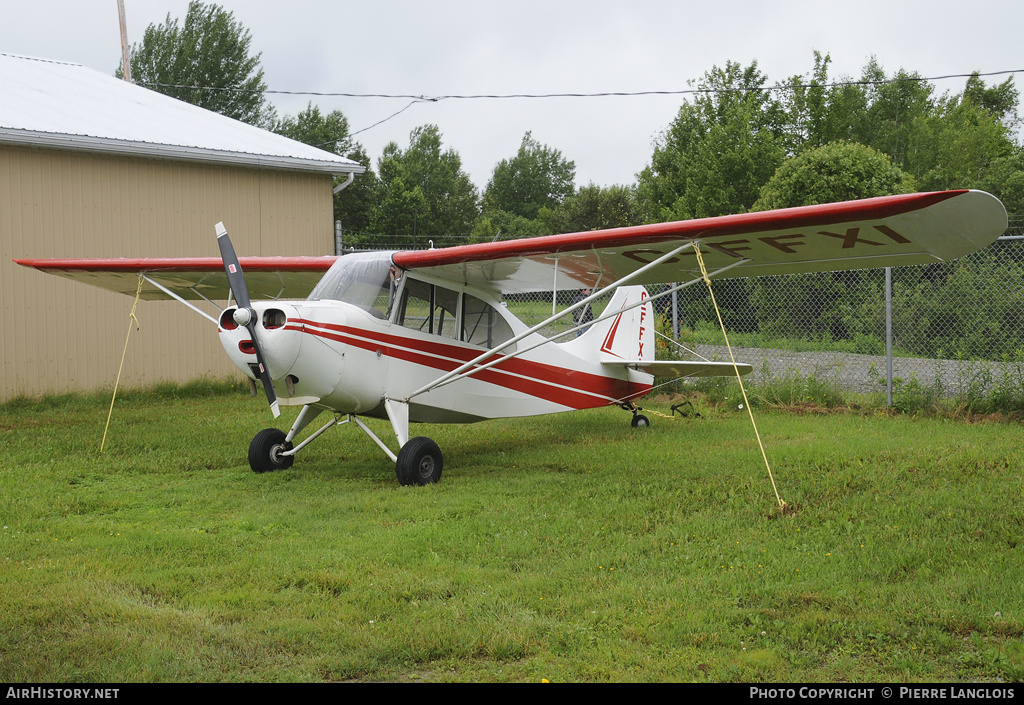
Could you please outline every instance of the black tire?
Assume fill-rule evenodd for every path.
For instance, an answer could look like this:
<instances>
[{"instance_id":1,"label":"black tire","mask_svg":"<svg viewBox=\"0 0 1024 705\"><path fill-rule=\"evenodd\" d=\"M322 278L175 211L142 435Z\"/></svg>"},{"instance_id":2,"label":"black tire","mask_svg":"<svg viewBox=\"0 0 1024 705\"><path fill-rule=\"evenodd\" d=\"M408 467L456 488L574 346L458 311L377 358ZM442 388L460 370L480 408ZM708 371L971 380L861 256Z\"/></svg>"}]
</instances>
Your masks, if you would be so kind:
<instances>
[{"instance_id":1,"label":"black tire","mask_svg":"<svg viewBox=\"0 0 1024 705\"><path fill-rule=\"evenodd\" d=\"M397 457L396 466L396 472L397 478L401 485L425 485L438 482L441 477L443 466L443 456L437 444L428 437L416 437L408 441L401 449Z\"/></svg>"},{"instance_id":2,"label":"black tire","mask_svg":"<svg viewBox=\"0 0 1024 705\"><path fill-rule=\"evenodd\" d=\"M650 426L650 422L648 418L641 414L635 414L631 421L631 426L635 428L645 428Z\"/></svg>"},{"instance_id":3,"label":"black tire","mask_svg":"<svg viewBox=\"0 0 1024 705\"><path fill-rule=\"evenodd\" d=\"M266 429L256 434L250 445L248 455L249 464L254 472L259 473L290 468L294 461L294 455L283 456L279 453L293 448L292 443L285 441L286 434L278 429Z\"/></svg>"}]
</instances>

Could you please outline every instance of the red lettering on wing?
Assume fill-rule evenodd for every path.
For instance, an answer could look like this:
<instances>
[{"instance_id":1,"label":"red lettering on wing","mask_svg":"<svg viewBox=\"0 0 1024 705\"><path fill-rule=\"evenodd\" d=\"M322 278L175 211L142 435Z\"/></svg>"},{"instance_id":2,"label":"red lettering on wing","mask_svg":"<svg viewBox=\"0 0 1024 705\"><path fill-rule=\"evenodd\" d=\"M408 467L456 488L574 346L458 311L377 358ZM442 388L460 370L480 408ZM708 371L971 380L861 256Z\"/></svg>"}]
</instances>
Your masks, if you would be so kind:
<instances>
[{"instance_id":1,"label":"red lettering on wing","mask_svg":"<svg viewBox=\"0 0 1024 705\"><path fill-rule=\"evenodd\" d=\"M902 244L910 243L910 240L909 240L891 228L885 225L876 225L874 228L896 242Z\"/></svg>"},{"instance_id":2,"label":"red lettering on wing","mask_svg":"<svg viewBox=\"0 0 1024 705\"><path fill-rule=\"evenodd\" d=\"M738 246L749 244L750 240L744 239L742 240L733 240L720 243L706 243L707 247L735 258L744 258L739 253L750 249L750 247L742 247Z\"/></svg>"},{"instance_id":3,"label":"red lettering on wing","mask_svg":"<svg viewBox=\"0 0 1024 705\"><path fill-rule=\"evenodd\" d=\"M782 235L776 236L759 238L759 240L785 253L790 254L797 253L793 247L807 244L803 241L790 242L786 243L781 241L804 237L804 233L795 233L793 234Z\"/></svg>"},{"instance_id":4,"label":"red lettering on wing","mask_svg":"<svg viewBox=\"0 0 1024 705\"><path fill-rule=\"evenodd\" d=\"M623 252L623 256L627 257L642 264L649 264L660 256L665 254L663 251L650 249L640 249ZM661 264L672 264L679 261L679 257L672 257ZM643 255L651 255L650 259L645 259Z\"/></svg>"},{"instance_id":5,"label":"red lettering on wing","mask_svg":"<svg viewBox=\"0 0 1024 705\"><path fill-rule=\"evenodd\" d=\"M881 246L885 243L876 242L869 240L858 238L860 228L848 228L845 235L824 231L819 231L819 234L843 240L842 249L848 249L852 248L857 244L866 244L876 246Z\"/></svg>"}]
</instances>

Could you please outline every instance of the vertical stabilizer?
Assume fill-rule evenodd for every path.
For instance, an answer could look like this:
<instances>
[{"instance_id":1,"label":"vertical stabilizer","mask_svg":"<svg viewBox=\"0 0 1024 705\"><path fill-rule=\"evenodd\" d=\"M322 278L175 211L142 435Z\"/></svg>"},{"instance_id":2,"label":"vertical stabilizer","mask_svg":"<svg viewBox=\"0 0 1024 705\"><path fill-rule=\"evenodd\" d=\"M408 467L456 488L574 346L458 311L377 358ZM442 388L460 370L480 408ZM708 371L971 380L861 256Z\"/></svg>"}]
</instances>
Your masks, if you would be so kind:
<instances>
[{"instance_id":1,"label":"vertical stabilizer","mask_svg":"<svg viewBox=\"0 0 1024 705\"><path fill-rule=\"evenodd\" d=\"M604 318L591 326L575 340L565 344L578 355L601 362L654 360L654 311L646 289L641 286L621 287L616 290L600 318Z\"/></svg>"}]
</instances>

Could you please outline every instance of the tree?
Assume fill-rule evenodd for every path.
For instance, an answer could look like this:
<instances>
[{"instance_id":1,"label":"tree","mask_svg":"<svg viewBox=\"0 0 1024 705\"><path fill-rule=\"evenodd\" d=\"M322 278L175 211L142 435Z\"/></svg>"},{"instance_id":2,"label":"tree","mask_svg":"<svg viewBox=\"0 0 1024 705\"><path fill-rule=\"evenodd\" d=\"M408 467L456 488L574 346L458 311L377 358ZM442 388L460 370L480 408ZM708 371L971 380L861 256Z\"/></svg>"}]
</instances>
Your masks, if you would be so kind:
<instances>
[{"instance_id":1,"label":"tree","mask_svg":"<svg viewBox=\"0 0 1024 705\"><path fill-rule=\"evenodd\" d=\"M971 102L987 111L998 119L1010 130L1014 130L1020 122L1017 112L1019 93L1015 87L1012 75L1001 84L990 88L986 87L978 72L974 72L968 79L963 95L963 100Z\"/></svg>"},{"instance_id":2,"label":"tree","mask_svg":"<svg viewBox=\"0 0 1024 705\"><path fill-rule=\"evenodd\" d=\"M849 142L835 142L788 159L761 189L759 197L752 210L759 211L841 201L911 192L915 190L914 180L893 165L887 155L861 144Z\"/></svg>"},{"instance_id":3,"label":"tree","mask_svg":"<svg viewBox=\"0 0 1024 705\"><path fill-rule=\"evenodd\" d=\"M274 119L273 109L265 99L266 86L259 53L251 56L251 39L249 31L234 19L233 14L214 4L208 5L194 0L190 3L183 26L168 15L163 25L151 25L146 29L141 43L132 45L129 58L133 81L170 96L260 127L269 127ZM119 66L117 76L123 75Z\"/></svg>"},{"instance_id":4,"label":"tree","mask_svg":"<svg viewBox=\"0 0 1024 705\"><path fill-rule=\"evenodd\" d=\"M336 110L326 115L322 114L319 108L310 102L305 109L293 117L287 116L275 122L272 131L290 138L341 156L348 157L358 145L350 138L348 120L341 111Z\"/></svg>"},{"instance_id":5,"label":"tree","mask_svg":"<svg viewBox=\"0 0 1024 705\"><path fill-rule=\"evenodd\" d=\"M932 86L915 72L911 73L901 69L888 79L877 60L871 58L865 67L861 80L869 86L866 90L867 102L866 110L854 136L856 141L889 155L894 164L905 171L911 170L909 165L913 159L910 147L917 121L926 117L933 112Z\"/></svg>"},{"instance_id":6,"label":"tree","mask_svg":"<svg viewBox=\"0 0 1024 705\"><path fill-rule=\"evenodd\" d=\"M788 159L763 188L753 210L767 210L859 199L915 191L914 180L893 165L887 155L861 144L846 142L835 142ZM787 277L787 287L776 287L759 279L749 282L750 302L756 312L760 332L774 336L828 337L834 340L851 337L853 331L851 290L860 286L864 280L864 273L845 271Z\"/></svg>"},{"instance_id":7,"label":"tree","mask_svg":"<svg viewBox=\"0 0 1024 705\"><path fill-rule=\"evenodd\" d=\"M978 183L978 187L998 197L1003 203L1009 214L1018 215L1024 215L1024 148L1016 147L1011 155L994 159L984 175Z\"/></svg>"},{"instance_id":8,"label":"tree","mask_svg":"<svg viewBox=\"0 0 1024 705\"><path fill-rule=\"evenodd\" d=\"M1010 157L1014 151L1014 146L1003 123L993 113L961 96L941 98L932 114L918 121L913 141L913 159L910 164L923 190L940 190L956 188L979 188L994 160Z\"/></svg>"},{"instance_id":9,"label":"tree","mask_svg":"<svg viewBox=\"0 0 1024 705\"><path fill-rule=\"evenodd\" d=\"M603 188L591 183L566 200L546 218L552 232L557 233L581 232L589 230L615 228L642 224L648 220L645 204L638 198L634 187L614 186Z\"/></svg>"},{"instance_id":10,"label":"tree","mask_svg":"<svg viewBox=\"0 0 1024 705\"><path fill-rule=\"evenodd\" d=\"M425 244L431 239L436 245L462 244L467 241L478 214L478 192L462 168L460 156L453 149L442 150L441 135L436 125L427 125L411 131L408 149L404 151L394 142L388 144L377 163L382 193L371 214L371 229L396 243Z\"/></svg>"},{"instance_id":11,"label":"tree","mask_svg":"<svg viewBox=\"0 0 1024 705\"><path fill-rule=\"evenodd\" d=\"M351 138L347 119L341 111L336 110L326 115L322 114L319 108L309 103L307 108L294 117L288 116L276 122L272 131L290 138L353 160L365 167L367 171L356 176L353 183L334 196L334 219L342 222L345 231L364 231L370 227L370 213L377 196L379 186L377 178L370 167L370 160L362 146Z\"/></svg>"},{"instance_id":12,"label":"tree","mask_svg":"<svg viewBox=\"0 0 1024 705\"><path fill-rule=\"evenodd\" d=\"M783 108L764 88L766 77L758 70L755 62L745 69L729 61L724 69L712 68L698 85L701 92L691 103L684 103L675 119L656 144L651 164L639 176L640 192L657 220L666 220L706 217L747 211L757 199L759 189L772 175L785 156L782 138L785 120Z\"/></svg>"},{"instance_id":13,"label":"tree","mask_svg":"<svg viewBox=\"0 0 1024 705\"><path fill-rule=\"evenodd\" d=\"M817 148L834 141L852 140L863 132L862 124L867 107L867 96L863 86L845 80L839 85L832 85L827 71L832 58L827 54L823 55L814 51L814 67L810 78L795 76L790 79L789 88L784 94L783 102L786 112L786 127L784 131L787 153L789 157L807 150Z\"/></svg>"},{"instance_id":14,"label":"tree","mask_svg":"<svg viewBox=\"0 0 1024 705\"><path fill-rule=\"evenodd\" d=\"M508 240L535 237L553 234L547 221L550 212L547 208L541 208L537 219L530 219L507 211L492 209L481 213L473 227L469 240L470 243L491 242L497 240Z\"/></svg>"},{"instance_id":15,"label":"tree","mask_svg":"<svg viewBox=\"0 0 1024 705\"><path fill-rule=\"evenodd\" d=\"M553 209L574 192L575 163L563 158L561 151L539 144L528 131L524 136L516 156L502 161L495 167L492 177L485 190L483 201L485 211L500 210L529 219L536 219L541 208Z\"/></svg>"},{"instance_id":16,"label":"tree","mask_svg":"<svg viewBox=\"0 0 1024 705\"><path fill-rule=\"evenodd\" d=\"M1011 79L989 89L975 72L968 79L961 95L946 95L936 101L933 112L917 121L911 145L911 158L909 166L917 177L922 189L980 188L1009 199L1008 210L1015 213L1020 206L1020 185L1024 176L1020 171L1020 148L1014 139L1018 96Z\"/></svg>"}]
</instances>

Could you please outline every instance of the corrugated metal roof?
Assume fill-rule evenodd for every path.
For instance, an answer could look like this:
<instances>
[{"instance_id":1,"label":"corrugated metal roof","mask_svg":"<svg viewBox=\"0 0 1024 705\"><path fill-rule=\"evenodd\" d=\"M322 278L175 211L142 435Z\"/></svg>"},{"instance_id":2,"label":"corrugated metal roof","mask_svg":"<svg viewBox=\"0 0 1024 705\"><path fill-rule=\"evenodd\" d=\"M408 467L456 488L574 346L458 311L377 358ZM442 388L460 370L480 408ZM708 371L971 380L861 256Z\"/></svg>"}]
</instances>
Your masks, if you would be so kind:
<instances>
[{"instance_id":1,"label":"corrugated metal roof","mask_svg":"<svg viewBox=\"0 0 1024 705\"><path fill-rule=\"evenodd\" d=\"M356 162L101 73L81 65L0 53L0 143L210 162L337 174L364 172L364 168Z\"/></svg>"}]
</instances>

